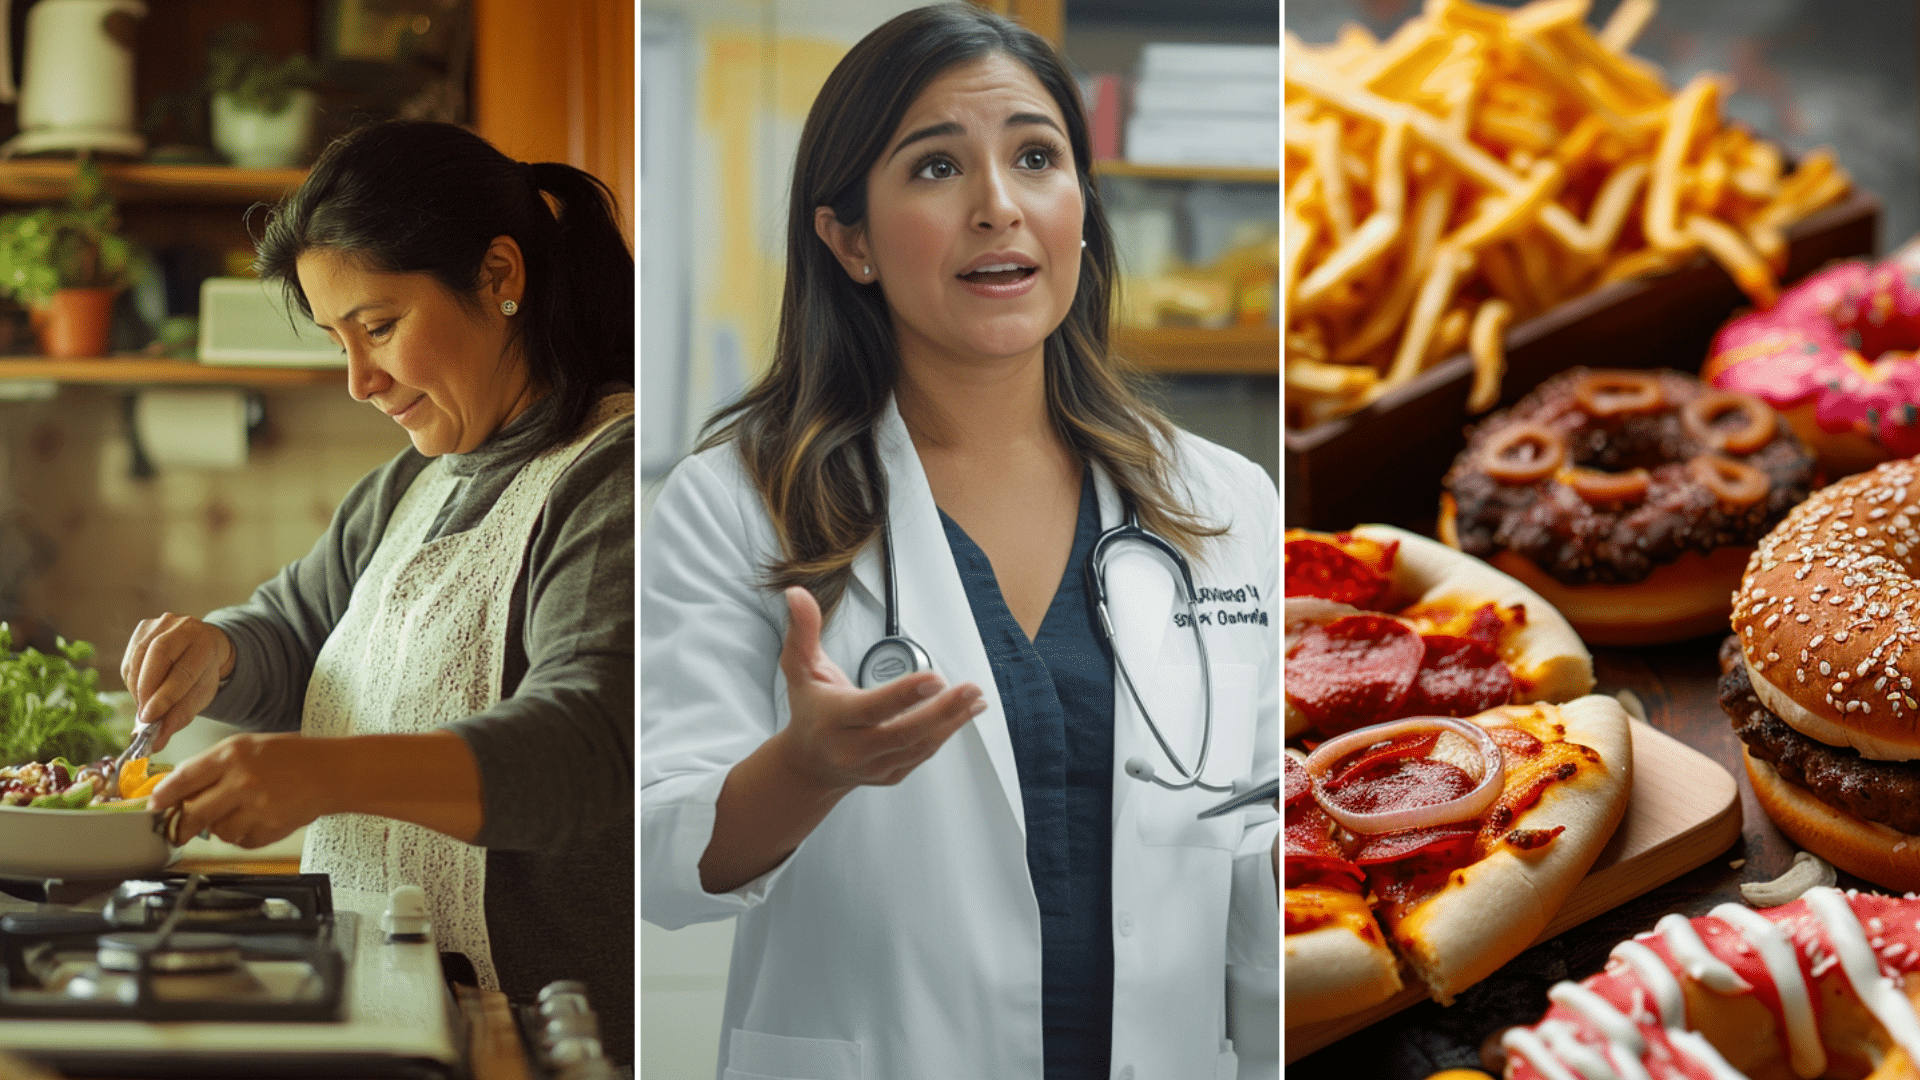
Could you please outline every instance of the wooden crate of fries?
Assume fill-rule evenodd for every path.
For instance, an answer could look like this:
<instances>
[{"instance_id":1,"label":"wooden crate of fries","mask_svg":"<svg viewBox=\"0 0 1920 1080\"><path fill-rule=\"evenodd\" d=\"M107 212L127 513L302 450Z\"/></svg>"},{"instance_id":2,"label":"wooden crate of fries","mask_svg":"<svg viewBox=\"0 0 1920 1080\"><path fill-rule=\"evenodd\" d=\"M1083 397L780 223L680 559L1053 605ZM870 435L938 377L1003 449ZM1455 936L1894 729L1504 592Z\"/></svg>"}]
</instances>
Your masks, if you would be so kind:
<instances>
[{"instance_id":1,"label":"wooden crate of fries","mask_svg":"<svg viewBox=\"0 0 1920 1080\"><path fill-rule=\"evenodd\" d=\"M1794 163L1778 148L1719 117L1724 80L1707 73L1670 92L1656 69L1626 51L1655 9L1653 0L1625 0L1597 33L1587 26L1588 0L1542 0L1511 10L1456 0L1432 0L1383 42L1351 25L1329 46L1309 46L1288 35L1285 65L1284 338L1289 524L1325 527L1360 520L1419 521L1472 416L1514 399L1553 372L1578 363L1698 370L1713 329L1742 301L1768 307L1786 282L1833 258L1870 253L1879 204L1856 192L1829 150L1814 150Z\"/></svg>"}]
</instances>

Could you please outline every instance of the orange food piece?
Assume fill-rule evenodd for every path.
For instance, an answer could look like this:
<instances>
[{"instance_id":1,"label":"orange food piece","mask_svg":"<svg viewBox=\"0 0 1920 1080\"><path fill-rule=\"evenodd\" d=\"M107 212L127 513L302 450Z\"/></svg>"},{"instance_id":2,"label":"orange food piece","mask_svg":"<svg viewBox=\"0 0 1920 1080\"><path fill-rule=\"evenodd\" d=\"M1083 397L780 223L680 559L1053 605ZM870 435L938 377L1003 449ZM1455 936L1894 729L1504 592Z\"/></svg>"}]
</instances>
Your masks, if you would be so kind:
<instances>
[{"instance_id":1,"label":"orange food piece","mask_svg":"<svg viewBox=\"0 0 1920 1080\"><path fill-rule=\"evenodd\" d=\"M135 798L149 796L166 773L151 774L135 789L129 795L123 796L129 798Z\"/></svg>"},{"instance_id":2,"label":"orange food piece","mask_svg":"<svg viewBox=\"0 0 1920 1080\"><path fill-rule=\"evenodd\" d=\"M149 758L138 758L127 762L122 768L118 777L119 796L123 798L135 797L136 791L147 782L149 774Z\"/></svg>"}]
</instances>

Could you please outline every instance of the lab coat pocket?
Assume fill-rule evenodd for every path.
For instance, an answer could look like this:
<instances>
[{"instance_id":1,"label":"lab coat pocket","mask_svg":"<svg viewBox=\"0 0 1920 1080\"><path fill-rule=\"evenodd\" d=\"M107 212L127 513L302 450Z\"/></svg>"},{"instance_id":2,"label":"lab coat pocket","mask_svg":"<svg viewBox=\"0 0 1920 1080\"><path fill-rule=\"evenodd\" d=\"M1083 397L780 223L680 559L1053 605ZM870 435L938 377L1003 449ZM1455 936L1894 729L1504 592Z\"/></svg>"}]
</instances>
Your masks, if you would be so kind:
<instances>
[{"instance_id":1,"label":"lab coat pocket","mask_svg":"<svg viewBox=\"0 0 1920 1080\"><path fill-rule=\"evenodd\" d=\"M728 1063L721 1080L862 1080L862 1047L860 1043L841 1040L782 1036L736 1028L730 1032Z\"/></svg>"},{"instance_id":2,"label":"lab coat pocket","mask_svg":"<svg viewBox=\"0 0 1920 1080\"><path fill-rule=\"evenodd\" d=\"M1222 788L1250 777L1255 725L1253 686L1256 669L1253 665L1215 663L1210 667L1213 708L1211 744L1201 777L1207 784ZM1141 799L1138 819L1142 843L1152 845L1196 845L1236 849L1243 831L1239 813L1203 820L1196 818L1201 811L1229 797L1229 793L1208 791L1196 787L1170 792L1155 784L1133 796ZM1164 665L1157 686L1165 689L1147 702L1166 739L1189 766L1198 759L1205 723L1200 694L1202 679L1196 665ZM1140 741L1161 777L1177 782L1178 776L1142 723Z\"/></svg>"}]
</instances>

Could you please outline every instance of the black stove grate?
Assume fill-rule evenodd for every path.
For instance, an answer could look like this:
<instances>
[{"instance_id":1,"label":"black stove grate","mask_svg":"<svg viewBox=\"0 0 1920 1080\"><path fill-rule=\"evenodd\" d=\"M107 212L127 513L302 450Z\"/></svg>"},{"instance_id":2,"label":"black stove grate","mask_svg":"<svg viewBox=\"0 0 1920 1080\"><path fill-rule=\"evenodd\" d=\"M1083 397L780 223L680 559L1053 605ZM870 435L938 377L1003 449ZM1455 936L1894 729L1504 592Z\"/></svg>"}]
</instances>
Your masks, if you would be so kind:
<instances>
[{"instance_id":1,"label":"black stove grate","mask_svg":"<svg viewBox=\"0 0 1920 1080\"><path fill-rule=\"evenodd\" d=\"M342 1018L346 967L342 948L351 948L357 917L351 912L334 913L330 885L325 875L254 875L220 874L205 876L203 886L285 900L295 914L284 918L250 918L219 923L218 932L238 937L244 962L297 961L309 970L300 995L191 1001L169 1000L154 992L154 976L143 969L131 1000L93 1000L63 995L49 988L46 980L64 964L68 970L92 953L101 934L158 925L137 903L124 908L144 921L132 924L103 914L119 882L97 883L86 898L66 904L54 899L68 883L49 883L39 909L0 916L0 1018L91 1019L130 1019L160 1021L230 1021L329 1022ZM138 880L159 882L177 894L187 876L166 874Z\"/></svg>"}]
</instances>

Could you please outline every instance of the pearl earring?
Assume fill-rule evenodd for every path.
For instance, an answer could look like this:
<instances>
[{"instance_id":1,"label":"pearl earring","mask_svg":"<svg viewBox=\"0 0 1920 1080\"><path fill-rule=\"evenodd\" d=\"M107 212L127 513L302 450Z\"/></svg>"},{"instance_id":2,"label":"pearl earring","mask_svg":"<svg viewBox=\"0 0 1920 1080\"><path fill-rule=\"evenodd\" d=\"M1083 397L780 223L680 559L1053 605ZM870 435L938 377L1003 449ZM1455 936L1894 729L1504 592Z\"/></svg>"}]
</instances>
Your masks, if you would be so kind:
<instances>
[{"instance_id":1,"label":"pearl earring","mask_svg":"<svg viewBox=\"0 0 1920 1080\"><path fill-rule=\"evenodd\" d=\"M863 278L866 277L871 276L872 273L870 265L863 265L862 274Z\"/></svg>"},{"instance_id":2,"label":"pearl earring","mask_svg":"<svg viewBox=\"0 0 1920 1080\"><path fill-rule=\"evenodd\" d=\"M1087 241L1083 238L1080 242L1080 247L1084 250L1087 246Z\"/></svg>"},{"instance_id":3,"label":"pearl earring","mask_svg":"<svg viewBox=\"0 0 1920 1080\"><path fill-rule=\"evenodd\" d=\"M512 300L506 300L501 303L500 308L504 315L511 317L517 312L518 306L516 302Z\"/></svg>"}]
</instances>

